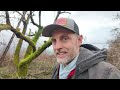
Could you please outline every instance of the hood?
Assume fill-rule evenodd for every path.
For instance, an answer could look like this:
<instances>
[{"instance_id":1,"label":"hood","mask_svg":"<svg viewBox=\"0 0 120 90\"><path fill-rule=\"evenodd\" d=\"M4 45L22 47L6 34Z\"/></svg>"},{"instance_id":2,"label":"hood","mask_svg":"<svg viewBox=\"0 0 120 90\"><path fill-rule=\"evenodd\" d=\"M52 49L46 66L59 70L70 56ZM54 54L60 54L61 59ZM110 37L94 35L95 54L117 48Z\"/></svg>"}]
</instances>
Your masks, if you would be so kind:
<instances>
[{"instance_id":1,"label":"hood","mask_svg":"<svg viewBox=\"0 0 120 90\"><path fill-rule=\"evenodd\" d=\"M79 70L80 74L81 73L89 68L94 65L101 61L105 61L107 57L107 49L103 49L96 51L92 51L87 49L83 47L80 47L80 52L76 65L76 67L79 67L75 70Z\"/></svg>"}]
</instances>

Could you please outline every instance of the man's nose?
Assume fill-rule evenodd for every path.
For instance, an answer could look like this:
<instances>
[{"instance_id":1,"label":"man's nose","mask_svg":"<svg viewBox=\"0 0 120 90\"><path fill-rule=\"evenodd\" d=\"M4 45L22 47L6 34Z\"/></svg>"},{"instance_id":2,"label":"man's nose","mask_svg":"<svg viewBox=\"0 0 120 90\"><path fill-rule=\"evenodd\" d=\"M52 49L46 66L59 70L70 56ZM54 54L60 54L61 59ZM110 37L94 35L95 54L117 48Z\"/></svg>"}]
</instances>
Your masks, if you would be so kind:
<instances>
[{"instance_id":1,"label":"man's nose","mask_svg":"<svg viewBox=\"0 0 120 90\"><path fill-rule=\"evenodd\" d=\"M62 49L63 44L59 41L57 41L54 47L56 51L57 50Z\"/></svg>"}]
</instances>

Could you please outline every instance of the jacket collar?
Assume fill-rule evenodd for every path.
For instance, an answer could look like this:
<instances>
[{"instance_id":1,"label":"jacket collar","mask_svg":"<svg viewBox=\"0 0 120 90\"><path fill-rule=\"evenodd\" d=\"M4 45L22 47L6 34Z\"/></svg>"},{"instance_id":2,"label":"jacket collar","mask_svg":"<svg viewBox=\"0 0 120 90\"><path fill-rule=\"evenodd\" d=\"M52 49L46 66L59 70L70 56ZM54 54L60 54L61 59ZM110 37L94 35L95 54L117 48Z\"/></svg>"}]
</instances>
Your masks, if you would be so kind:
<instances>
[{"instance_id":1,"label":"jacket collar","mask_svg":"<svg viewBox=\"0 0 120 90\"><path fill-rule=\"evenodd\" d=\"M108 50L104 49L94 52L89 50L82 47L80 48L80 52L76 65L76 73L78 69L80 74L81 73L83 72L92 66L96 64L101 61L105 60L107 56L107 51Z\"/></svg>"}]
</instances>

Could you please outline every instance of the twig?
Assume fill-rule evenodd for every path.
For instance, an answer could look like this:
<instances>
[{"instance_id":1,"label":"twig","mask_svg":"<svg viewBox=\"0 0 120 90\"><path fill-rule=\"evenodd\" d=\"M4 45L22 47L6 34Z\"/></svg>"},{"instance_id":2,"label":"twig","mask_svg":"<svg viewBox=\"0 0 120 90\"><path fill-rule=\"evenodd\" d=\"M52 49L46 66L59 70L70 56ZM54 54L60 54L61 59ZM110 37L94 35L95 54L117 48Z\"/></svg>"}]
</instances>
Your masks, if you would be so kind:
<instances>
[{"instance_id":1,"label":"twig","mask_svg":"<svg viewBox=\"0 0 120 90\"><path fill-rule=\"evenodd\" d=\"M31 21L35 26L39 27L39 25L38 24L34 22L32 14L32 11L30 11L30 15Z\"/></svg>"},{"instance_id":2,"label":"twig","mask_svg":"<svg viewBox=\"0 0 120 90\"><path fill-rule=\"evenodd\" d=\"M8 11L5 11L6 17L6 24L11 25L10 22L9 15Z\"/></svg>"}]
</instances>

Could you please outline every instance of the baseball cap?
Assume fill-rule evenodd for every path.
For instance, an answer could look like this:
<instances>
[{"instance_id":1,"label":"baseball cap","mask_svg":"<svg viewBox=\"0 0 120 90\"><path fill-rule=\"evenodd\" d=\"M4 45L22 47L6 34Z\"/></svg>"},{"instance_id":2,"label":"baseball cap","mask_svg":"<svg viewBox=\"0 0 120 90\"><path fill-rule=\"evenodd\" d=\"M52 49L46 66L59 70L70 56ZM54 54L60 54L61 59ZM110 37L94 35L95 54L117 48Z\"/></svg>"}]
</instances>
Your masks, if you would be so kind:
<instances>
[{"instance_id":1,"label":"baseball cap","mask_svg":"<svg viewBox=\"0 0 120 90\"><path fill-rule=\"evenodd\" d=\"M75 21L73 19L67 18L65 18L61 17L63 18L58 18L54 23L54 24L47 25L47 26L43 28L42 35L46 37L51 37L52 36L52 32L56 29L58 28L62 28L75 32L73 33L77 33L79 36L79 28Z\"/></svg>"}]
</instances>

